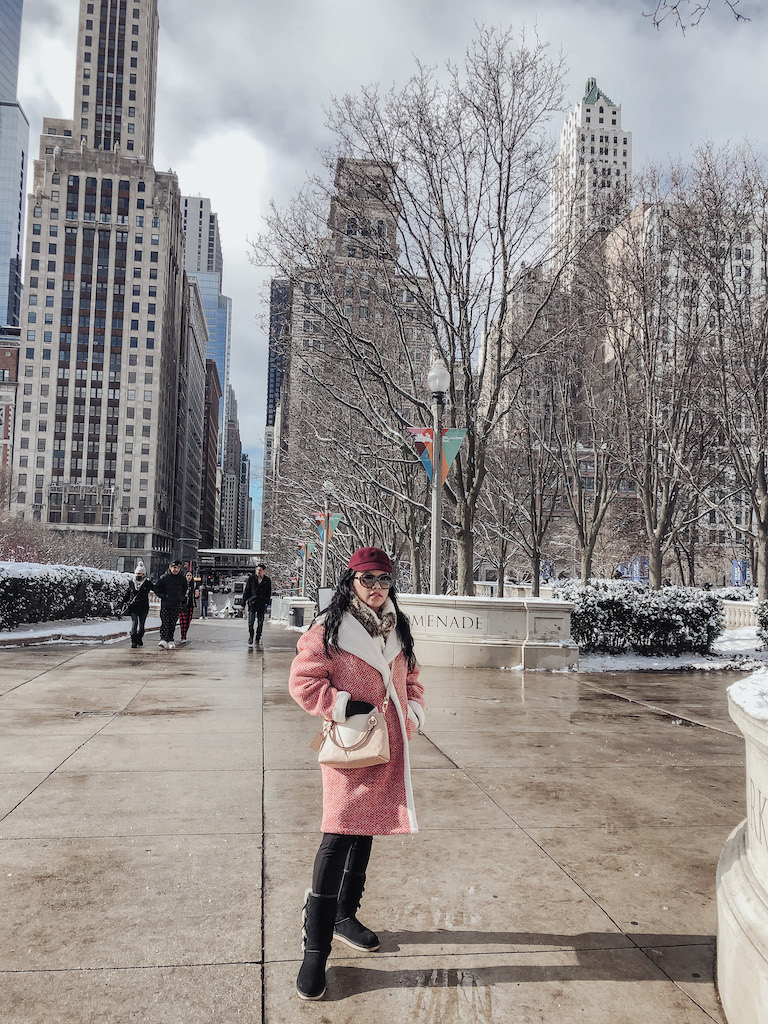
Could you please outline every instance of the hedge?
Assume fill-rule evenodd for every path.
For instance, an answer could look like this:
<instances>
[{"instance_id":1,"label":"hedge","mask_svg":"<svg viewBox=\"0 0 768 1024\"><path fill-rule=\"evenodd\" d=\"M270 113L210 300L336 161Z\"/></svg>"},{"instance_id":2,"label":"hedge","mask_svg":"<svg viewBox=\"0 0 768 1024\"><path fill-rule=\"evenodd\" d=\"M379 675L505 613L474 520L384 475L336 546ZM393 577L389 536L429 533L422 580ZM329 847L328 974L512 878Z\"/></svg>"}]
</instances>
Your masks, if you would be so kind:
<instances>
[{"instance_id":1,"label":"hedge","mask_svg":"<svg viewBox=\"0 0 768 1024\"><path fill-rule=\"evenodd\" d=\"M10 629L20 624L68 619L117 616L123 615L125 595L130 574L92 568L87 566L43 565L15 562L0 562L0 629Z\"/></svg>"},{"instance_id":2,"label":"hedge","mask_svg":"<svg viewBox=\"0 0 768 1024\"><path fill-rule=\"evenodd\" d=\"M648 655L710 652L713 641L724 631L723 601L716 595L696 588L669 587L656 591L648 590L644 585L617 581L594 581L583 587L576 581L566 581L556 587L556 596L575 604L571 616L571 635L582 651L627 651Z\"/></svg>"}]
</instances>

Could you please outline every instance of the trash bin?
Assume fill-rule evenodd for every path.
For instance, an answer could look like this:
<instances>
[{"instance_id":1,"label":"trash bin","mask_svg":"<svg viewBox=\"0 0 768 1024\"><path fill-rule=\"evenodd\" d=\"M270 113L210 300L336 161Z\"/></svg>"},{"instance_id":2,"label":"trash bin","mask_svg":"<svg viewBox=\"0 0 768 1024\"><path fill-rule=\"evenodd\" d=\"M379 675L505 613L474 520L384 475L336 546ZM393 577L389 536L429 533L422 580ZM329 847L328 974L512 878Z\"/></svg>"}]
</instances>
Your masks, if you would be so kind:
<instances>
[{"instance_id":1,"label":"trash bin","mask_svg":"<svg viewBox=\"0 0 768 1024\"><path fill-rule=\"evenodd\" d=\"M304 622L304 607L294 606L291 609L291 626L303 626Z\"/></svg>"}]
</instances>

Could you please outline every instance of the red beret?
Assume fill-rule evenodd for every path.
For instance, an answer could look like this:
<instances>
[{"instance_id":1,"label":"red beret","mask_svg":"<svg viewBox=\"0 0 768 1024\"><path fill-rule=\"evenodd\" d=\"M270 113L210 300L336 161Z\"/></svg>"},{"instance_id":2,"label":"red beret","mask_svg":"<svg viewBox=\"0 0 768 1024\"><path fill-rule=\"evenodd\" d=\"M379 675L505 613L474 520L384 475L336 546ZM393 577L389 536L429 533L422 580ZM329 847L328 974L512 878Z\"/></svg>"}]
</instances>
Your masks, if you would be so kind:
<instances>
[{"instance_id":1,"label":"red beret","mask_svg":"<svg viewBox=\"0 0 768 1024\"><path fill-rule=\"evenodd\" d=\"M362 572L371 570L392 573L393 569L392 563L387 555L383 550L373 547L365 547L359 549L353 553L348 563L348 568L354 570Z\"/></svg>"}]
</instances>

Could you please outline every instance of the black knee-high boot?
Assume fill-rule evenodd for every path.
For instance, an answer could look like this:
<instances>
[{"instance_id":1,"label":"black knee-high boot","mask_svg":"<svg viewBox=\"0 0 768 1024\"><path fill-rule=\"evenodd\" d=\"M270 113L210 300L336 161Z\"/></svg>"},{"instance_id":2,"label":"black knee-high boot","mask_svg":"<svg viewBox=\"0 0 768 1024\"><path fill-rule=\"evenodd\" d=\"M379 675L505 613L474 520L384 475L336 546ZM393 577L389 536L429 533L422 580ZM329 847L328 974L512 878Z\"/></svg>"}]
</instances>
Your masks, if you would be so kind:
<instances>
[{"instance_id":1,"label":"black knee-high boot","mask_svg":"<svg viewBox=\"0 0 768 1024\"><path fill-rule=\"evenodd\" d=\"M296 988L300 998L308 1000L318 1000L324 996L326 989L325 970L326 962L331 950L338 897L319 895L307 890L303 914L303 961L297 979Z\"/></svg>"},{"instance_id":2,"label":"black knee-high boot","mask_svg":"<svg viewBox=\"0 0 768 1024\"><path fill-rule=\"evenodd\" d=\"M359 907L364 889L366 877L364 872L355 872L345 869L343 873L338 899L333 935L354 948L366 951L374 951L379 949L379 940L377 935L357 921L356 912Z\"/></svg>"}]
</instances>

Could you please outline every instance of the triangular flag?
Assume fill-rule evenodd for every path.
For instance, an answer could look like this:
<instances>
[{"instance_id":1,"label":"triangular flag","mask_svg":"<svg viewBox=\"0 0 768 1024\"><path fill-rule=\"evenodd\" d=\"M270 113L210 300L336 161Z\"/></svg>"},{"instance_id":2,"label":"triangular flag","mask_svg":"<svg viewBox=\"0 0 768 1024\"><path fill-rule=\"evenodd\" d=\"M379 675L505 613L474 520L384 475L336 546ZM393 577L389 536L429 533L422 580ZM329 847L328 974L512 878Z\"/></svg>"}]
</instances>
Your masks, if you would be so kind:
<instances>
[{"instance_id":1,"label":"triangular flag","mask_svg":"<svg viewBox=\"0 0 768 1024\"><path fill-rule=\"evenodd\" d=\"M450 469L457 455L467 431L465 428L443 428L442 433L442 483L444 484ZM431 484L433 477L433 432L432 428L409 427L408 431L413 435L415 448L420 460L424 466Z\"/></svg>"},{"instance_id":2,"label":"triangular flag","mask_svg":"<svg viewBox=\"0 0 768 1024\"><path fill-rule=\"evenodd\" d=\"M466 428L450 428L443 431L442 446L443 465L442 468L442 481L444 484L449 471L457 455L467 431Z\"/></svg>"}]
</instances>

